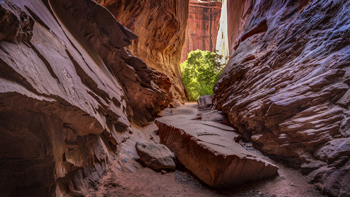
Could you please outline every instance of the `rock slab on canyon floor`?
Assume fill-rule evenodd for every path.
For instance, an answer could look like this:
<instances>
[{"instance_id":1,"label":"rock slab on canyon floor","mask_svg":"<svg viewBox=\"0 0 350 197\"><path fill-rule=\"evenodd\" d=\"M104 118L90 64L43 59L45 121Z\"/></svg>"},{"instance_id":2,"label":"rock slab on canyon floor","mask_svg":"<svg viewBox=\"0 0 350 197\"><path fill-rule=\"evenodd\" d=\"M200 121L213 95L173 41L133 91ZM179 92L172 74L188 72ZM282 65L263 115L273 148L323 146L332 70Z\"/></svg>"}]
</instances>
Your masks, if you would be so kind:
<instances>
[{"instance_id":1,"label":"rock slab on canyon floor","mask_svg":"<svg viewBox=\"0 0 350 197\"><path fill-rule=\"evenodd\" d=\"M240 144L234 142L234 138L238 135L230 127L213 122L205 121L191 120L195 116L187 115L180 115L176 116L169 116L156 119L155 122L159 128L159 132L161 143L165 144L172 151L173 151L179 162L183 164L188 169L194 173L197 177L207 184L213 187L230 187L240 185L248 181L252 181L272 177L277 175L277 167L263 160L244 149Z\"/></svg>"}]
</instances>

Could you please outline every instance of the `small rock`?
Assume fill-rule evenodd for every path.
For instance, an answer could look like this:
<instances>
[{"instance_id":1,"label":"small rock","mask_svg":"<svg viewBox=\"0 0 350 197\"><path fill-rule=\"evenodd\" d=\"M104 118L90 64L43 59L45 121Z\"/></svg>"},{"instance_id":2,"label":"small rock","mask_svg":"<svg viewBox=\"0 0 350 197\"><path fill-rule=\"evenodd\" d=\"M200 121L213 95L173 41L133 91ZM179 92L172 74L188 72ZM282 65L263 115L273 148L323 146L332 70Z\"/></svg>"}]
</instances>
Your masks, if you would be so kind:
<instances>
[{"instance_id":1,"label":"small rock","mask_svg":"<svg viewBox=\"0 0 350 197\"><path fill-rule=\"evenodd\" d=\"M321 167L326 165L326 163L321 161L313 161L309 163L305 163L301 165L301 170L302 174L306 175L307 174L311 173L312 171L317 169Z\"/></svg>"},{"instance_id":2,"label":"small rock","mask_svg":"<svg viewBox=\"0 0 350 197\"><path fill-rule=\"evenodd\" d=\"M323 187L321 183L316 183L315 185L314 183L314 188L317 190L322 191Z\"/></svg>"},{"instance_id":3,"label":"small rock","mask_svg":"<svg viewBox=\"0 0 350 197\"><path fill-rule=\"evenodd\" d=\"M290 186L294 186L294 183L290 183Z\"/></svg>"},{"instance_id":4,"label":"small rock","mask_svg":"<svg viewBox=\"0 0 350 197\"><path fill-rule=\"evenodd\" d=\"M161 174L166 174L167 172L165 170L161 170Z\"/></svg>"},{"instance_id":5,"label":"small rock","mask_svg":"<svg viewBox=\"0 0 350 197\"><path fill-rule=\"evenodd\" d=\"M212 106L213 102L213 100L214 96L212 95L204 95L206 96L202 96L197 100L198 106L198 108L202 108L202 109L206 108L210 108Z\"/></svg>"},{"instance_id":6,"label":"small rock","mask_svg":"<svg viewBox=\"0 0 350 197\"><path fill-rule=\"evenodd\" d=\"M246 143L245 146L248 147L252 147L253 146L252 143Z\"/></svg>"},{"instance_id":7,"label":"small rock","mask_svg":"<svg viewBox=\"0 0 350 197\"><path fill-rule=\"evenodd\" d=\"M144 164L144 165L148 167L156 170L165 169L175 169L176 165L174 161L175 157L173 153L164 145L160 144L157 144L153 142L137 142L135 146L138 154L141 160Z\"/></svg>"}]
</instances>

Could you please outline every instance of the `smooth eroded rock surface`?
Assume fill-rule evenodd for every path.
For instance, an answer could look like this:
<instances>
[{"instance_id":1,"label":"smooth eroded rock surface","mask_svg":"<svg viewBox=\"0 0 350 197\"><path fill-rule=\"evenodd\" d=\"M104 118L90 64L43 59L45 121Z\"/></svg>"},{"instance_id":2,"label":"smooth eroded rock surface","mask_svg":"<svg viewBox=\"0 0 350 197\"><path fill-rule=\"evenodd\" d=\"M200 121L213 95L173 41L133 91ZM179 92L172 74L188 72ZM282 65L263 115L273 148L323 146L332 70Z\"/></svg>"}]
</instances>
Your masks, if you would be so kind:
<instances>
[{"instance_id":1,"label":"smooth eroded rock surface","mask_svg":"<svg viewBox=\"0 0 350 197\"><path fill-rule=\"evenodd\" d=\"M134 40L128 48L132 53L145 61L147 65L167 75L170 80L171 84L170 90L172 99L173 100L172 105L177 106L184 103L187 100L184 86L181 77L180 64L181 52L184 41L188 14L188 7L189 0L164 0L160 1L148 0L95 0L99 3L107 8L115 17L120 23L128 28L138 35L138 39Z\"/></svg>"},{"instance_id":2,"label":"smooth eroded rock surface","mask_svg":"<svg viewBox=\"0 0 350 197\"><path fill-rule=\"evenodd\" d=\"M324 183L320 189L331 196L346 195L346 186L337 180L349 173L349 163L340 161L340 159L349 156L345 148L330 147L327 143L336 140L342 140L349 137L349 108L350 44L349 37L350 1L333 0L320 1L312 0L289 1L267 0L260 1L234 0L227 0L228 36L230 51L230 60L214 89L215 96L214 103L217 109L226 112L231 122L246 139L253 141L255 147L271 157L296 168L302 168L306 169L305 173L321 168L331 168L331 176L320 176L314 181ZM326 158L328 159L326 167L322 165Z\"/></svg>"},{"instance_id":3,"label":"smooth eroded rock surface","mask_svg":"<svg viewBox=\"0 0 350 197\"><path fill-rule=\"evenodd\" d=\"M234 142L234 138L238 135L233 132L232 128L215 122L191 120L194 117L190 115L178 115L176 116L169 116L156 119L156 123L159 129L159 134L161 142L167 146L175 155L179 162L183 164L188 169L194 173L197 177L207 184L213 187L228 187L237 186L249 181L257 180L272 177L277 175L277 167L263 160L244 149L240 144Z\"/></svg>"},{"instance_id":4,"label":"smooth eroded rock surface","mask_svg":"<svg viewBox=\"0 0 350 197\"><path fill-rule=\"evenodd\" d=\"M86 196L91 188L96 186L108 167L114 160L119 146L129 138L132 132L131 122L144 124L153 119L156 112L168 106L169 98L170 81L167 76L149 67L140 59L125 49L137 36L119 23L115 19L106 9L91 0L63 0L59 1L23 0L5 0L0 2L0 71L0 196Z\"/></svg>"},{"instance_id":5,"label":"smooth eroded rock surface","mask_svg":"<svg viewBox=\"0 0 350 197\"><path fill-rule=\"evenodd\" d=\"M161 144L157 144L153 142L137 142L135 146L137 153L139 156L143 164L150 168L157 170L166 169L175 169L176 165L174 161L175 160L175 156L174 155L165 145Z\"/></svg>"}]
</instances>

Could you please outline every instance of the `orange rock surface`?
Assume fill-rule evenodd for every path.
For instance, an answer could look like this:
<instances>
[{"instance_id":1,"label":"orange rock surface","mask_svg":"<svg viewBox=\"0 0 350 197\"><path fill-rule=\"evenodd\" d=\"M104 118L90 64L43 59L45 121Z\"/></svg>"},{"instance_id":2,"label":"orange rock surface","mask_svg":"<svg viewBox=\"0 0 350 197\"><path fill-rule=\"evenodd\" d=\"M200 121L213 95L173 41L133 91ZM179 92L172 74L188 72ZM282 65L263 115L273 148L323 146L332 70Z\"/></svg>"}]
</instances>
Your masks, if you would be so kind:
<instances>
[{"instance_id":1,"label":"orange rock surface","mask_svg":"<svg viewBox=\"0 0 350 197\"><path fill-rule=\"evenodd\" d=\"M221 10L222 3L218 1L206 1L190 0L189 7L189 13L186 32L186 37L184 46L182 50L181 62L186 61L188 53L194 50L200 49L201 50L206 50L214 52L216 45L216 39L218 34L218 30L220 18Z\"/></svg>"},{"instance_id":2,"label":"orange rock surface","mask_svg":"<svg viewBox=\"0 0 350 197\"><path fill-rule=\"evenodd\" d=\"M173 98L173 105L177 105L184 102L186 99L184 87L181 78L181 74L179 64L182 46L183 46L186 26L188 13L188 0L167 0L159 1L145 0L141 1L135 0L95 0L109 10L110 10L117 20L118 21L139 36L139 38L133 41L131 46L127 48L135 55L141 58L149 66L167 75L171 79L172 86L170 90Z\"/></svg>"}]
</instances>

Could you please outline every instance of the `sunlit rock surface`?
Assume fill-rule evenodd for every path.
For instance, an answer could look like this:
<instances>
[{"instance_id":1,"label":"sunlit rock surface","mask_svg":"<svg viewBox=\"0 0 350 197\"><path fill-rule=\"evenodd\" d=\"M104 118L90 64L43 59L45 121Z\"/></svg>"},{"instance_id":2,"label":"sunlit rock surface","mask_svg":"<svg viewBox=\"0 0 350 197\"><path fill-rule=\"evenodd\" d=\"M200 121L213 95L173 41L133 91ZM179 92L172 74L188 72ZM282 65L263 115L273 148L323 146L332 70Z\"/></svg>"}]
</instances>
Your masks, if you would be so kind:
<instances>
[{"instance_id":1,"label":"sunlit rock surface","mask_svg":"<svg viewBox=\"0 0 350 197\"><path fill-rule=\"evenodd\" d=\"M170 90L172 99L173 100L172 105L177 106L186 101L186 93L181 78L181 73L179 65L181 56L181 52L184 41L188 12L188 0L164 0L160 1L148 0L95 0L109 10L110 10L115 17L120 23L128 28L140 37L132 42L131 46L127 47L133 54L139 57L147 63L147 65L161 72L166 74L169 78L172 85Z\"/></svg>"},{"instance_id":2,"label":"sunlit rock surface","mask_svg":"<svg viewBox=\"0 0 350 197\"><path fill-rule=\"evenodd\" d=\"M229 58L229 51L228 32L228 15L227 8L228 10L227 4L228 0L222 0L222 7L219 25L219 29L216 44L216 49L219 55L222 55L221 63L226 64Z\"/></svg>"},{"instance_id":3,"label":"sunlit rock surface","mask_svg":"<svg viewBox=\"0 0 350 197\"><path fill-rule=\"evenodd\" d=\"M92 0L64 0L56 1L26 0L6 0L0 2L1 17L0 40L0 172L0 196L85 196L91 188L95 187L107 168L115 158L119 145L129 138L132 129L130 123L144 124L153 119L156 112L168 106L169 98L170 81L167 76L149 67L140 59L125 49L137 36L117 22L107 10Z\"/></svg>"},{"instance_id":4,"label":"sunlit rock surface","mask_svg":"<svg viewBox=\"0 0 350 197\"><path fill-rule=\"evenodd\" d=\"M350 136L349 114L350 38L350 2L337 0L314 1L308 0L290 1L265 0L259 1L231 0L227 2L228 36L231 58L217 85L214 87L216 108L227 112L231 123L248 139L254 141L254 146L273 158L282 161L291 166L298 168L303 167L310 172L310 182L321 183L320 190L331 196L347 196L350 192L348 185L350 171L349 153L346 146L334 145L338 143L347 144Z\"/></svg>"},{"instance_id":5,"label":"sunlit rock surface","mask_svg":"<svg viewBox=\"0 0 350 197\"><path fill-rule=\"evenodd\" d=\"M188 23L187 21L186 37L181 57L181 63L187 59L188 53L192 51L197 49L210 51L214 52L216 48L216 41L218 33L222 3L218 1L210 0L201 1L195 0L190 0L189 4Z\"/></svg>"}]
</instances>

